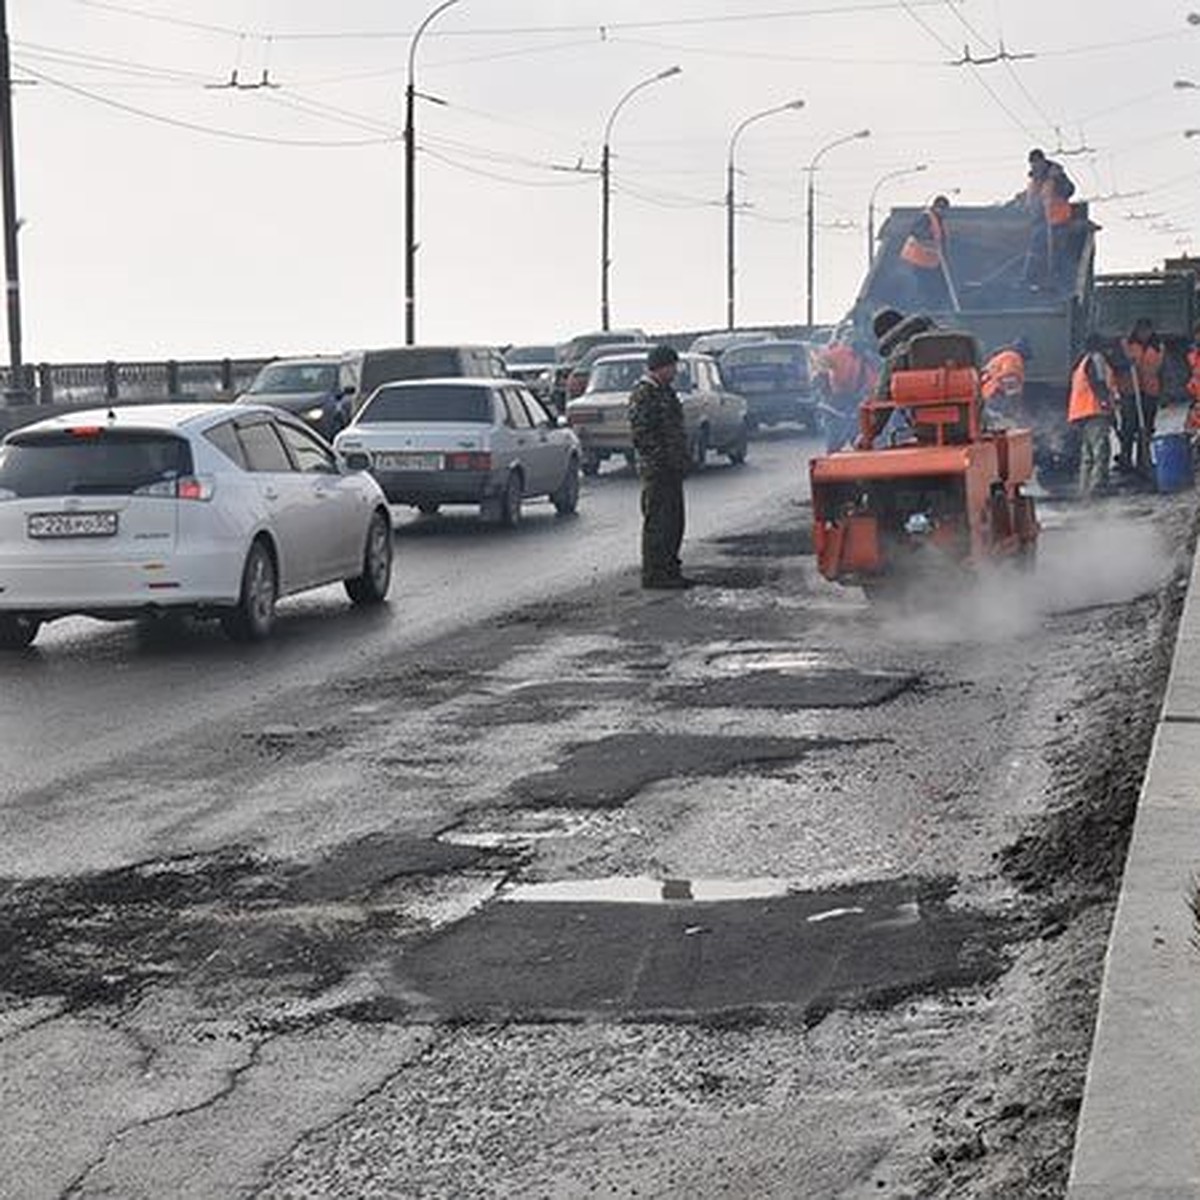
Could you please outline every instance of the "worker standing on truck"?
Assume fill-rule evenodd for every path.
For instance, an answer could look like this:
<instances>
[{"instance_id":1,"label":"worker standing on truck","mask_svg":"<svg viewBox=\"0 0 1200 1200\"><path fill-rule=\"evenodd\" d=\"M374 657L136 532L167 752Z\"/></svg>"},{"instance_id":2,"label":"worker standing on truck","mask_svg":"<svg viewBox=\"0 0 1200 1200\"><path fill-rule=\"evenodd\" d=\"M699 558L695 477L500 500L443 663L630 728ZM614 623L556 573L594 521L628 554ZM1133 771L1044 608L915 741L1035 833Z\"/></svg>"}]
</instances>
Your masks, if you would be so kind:
<instances>
[{"instance_id":1,"label":"worker standing on truck","mask_svg":"<svg viewBox=\"0 0 1200 1200\"><path fill-rule=\"evenodd\" d=\"M1123 472L1133 472L1148 480L1151 476L1150 449L1162 388L1163 347L1149 318L1141 317L1136 322L1129 336L1120 343L1124 358L1118 377L1120 394L1119 445L1117 469Z\"/></svg>"},{"instance_id":2,"label":"worker standing on truck","mask_svg":"<svg viewBox=\"0 0 1200 1200\"><path fill-rule=\"evenodd\" d=\"M949 295L944 277L947 234L945 215L949 207L949 199L943 195L937 195L929 206L914 222L900 252L900 258L908 283L909 300L913 306L925 309L946 309L949 304Z\"/></svg>"},{"instance_id":3,"label":"worker standing on truck","mask_svg":"<svg viewBox=\"0 0 1200 1200\"><path fill-rule=\"evenodd\" d=\"M1081 437L1079 481L1079 492L1082 498L1089 499L1108 486L1110 461L1112 456L1110 436L1113 412L1118 396L1115 374L1103 352L1103 341L1097 334L1089 334L1085 344L1085 351L1072 372L1067 414L1069 423L1079 429Z\"/></svg>"},{"instance_id":4,"label":"worker standing on truck","mask_svg":"<svg viewBox=\"0 0 1200 1200\"><path fill-rule=\"evenodd\" d=\"M981 391L984 402L993 413L1014 418L1020 413L1023 400L1026 369L1026 363L1033 357L1029 340L1022 335L1014 339L1012 343L997 350L988 360L983 369L981 377Z\"/></svg>"},{"instance_id":5,"label":"worker standing on truck","mask_svg":"<svg viewBox=\"0 0 1200 1200\"><path fill-rule=\"evenodd\" d=\"M1024 203L1031 221L1031 236L1025 264L1025 283L1033 290L1061 286L1072 212L1070 201L1076 187L1059 163L1046 157L1041 149L1032 149L1028 155L1029 171Z\"/></svg>"}]
</instances>

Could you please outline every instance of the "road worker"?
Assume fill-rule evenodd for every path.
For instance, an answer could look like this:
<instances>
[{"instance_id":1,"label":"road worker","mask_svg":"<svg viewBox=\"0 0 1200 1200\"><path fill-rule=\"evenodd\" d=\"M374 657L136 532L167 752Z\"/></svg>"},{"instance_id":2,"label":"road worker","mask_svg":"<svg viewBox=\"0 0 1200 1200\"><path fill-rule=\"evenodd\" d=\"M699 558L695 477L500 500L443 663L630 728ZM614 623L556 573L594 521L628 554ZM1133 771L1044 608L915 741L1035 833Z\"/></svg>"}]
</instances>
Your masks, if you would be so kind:
<instances>
[{"instance_id":1,"label":"road worker","mask_svg":"<svg viewBox=\"0 0 1200 1200\"><path fill-rule=\"evenodd\" d=\"M1120 345L1123 356L1118 374L1120 398L1117 469L1123 472L1132 472L1145 479L1151 478L1150 448L1162 389L1163 347L1149 318L1143 317L1137 320L1130 334Z\"/></svg>"},{"instance_id":2,"label":"road worker","mask_svg":"<svg viewBox=\"0 0 1200 1200\"><path fill-rule=\"evenodd\" d=\"M680 589L690 587L693 582L682 575L679 554L685 523L683 479L690 464L682 404L672 385L677 370L678 354L669 344L655 345L647 355L646 372L629 396L629 417L641 475L641 509L643 520L641 541L642 587L654 589Z\"/></svg>"},{"instance_id":3,"label":"road worker","mask_svg":"<svg viewBox=\"0 0 1200 1200\"><path fill-rule=\"evenodd\" d=\"M1025 267L1025 281L1031 290L1061 287L1062 264L1066 262L1072 212L1070 200L1076 188L1059 163L1046 157L1041 149L1033 149L1028 155L1029 171L1023 203L1031 221L1031 233Z\"/></svg>"},{"instance_id":4,"label":"road worker","mask_svg":"<svg viewBox=\"0 0 1200 1200\"><path fill-rule=\"evenodd\" d=\"M834 342L819 355L816 382L821 398L818 403L818 413L828 453L840 449L852 441L857 427L858 406L866 396L873 392L879 374L874 357L861 337L853 333L848 339Z\"/></svg>"},{"instance_id":5,"label":"road worker","mask_svg":"<svg viewBox=\"0 0 1200 1200\"><path fill-rule=\"evenodd\" d=\"M1085 346L1085 352L1073 369L1068 404L1068 422L1080 432L1079 495L1090 500L1097 492L1107 490L1112 452L1110 437L1113 413L1118 397L1115 374L1103 351L1103 341L1097 334L1089 334Z\"/></svg>"},{"instance_id":6,"label":"road worker","mask_svg":"<svg viewBox=\"0 0 1200 1200\"><path fill-rule=\"evenodd\" d=\"M868 394L867 402L873 399L884 402L890 399L891 378L894 371L906 369L911 338L938 328L933 319L924 314L905 315L895 308L888 307L880 310L873 317L872 330L877 342L877 352L882 362L873 391ZM869 432L861 430L854 442L856 448L869 450L884 431L893 415L893 410L882 410L871 415Z\"/></svg>"},{"instance_id":7,"label":"road worker","mask_svg":"<svg viewBox=\"0 0 1200 1200\"><path fill-rule=\"evenodd\" d=\"M991 412L1014 418L1020 413L1023 401L1026 370L1026 364L1032 357L1032 349L1026 336L1018 336L1012 343L997 350L986 362L981 375L981 389L983 400Z\"/></svg>"},{"instance_id":8,"label":"road worker","mask_svg":"<svg viewBox=\"0 0 1200 1200\"><path fill-rule=\"evenodd\" d=\"M949 208L949 199L940 194L915 221L900 251L900 259L907 281L908 298L912 306L928 310L946 309L950 304L944 273L947 238L946 214Z\"/></svg>"},{"instance_id":9,"label":"road worker","mask_svg":"<svg viewBox=\"0 0 1200 1200\"><path fill-rule=\"evenodd\" d=\"M1186 391L1189 398L1189 409L1185 419L1185 430L1191 435L1194 444L1200 437L1200 324L1197 324L1193 332L1193 342L1187 353L1186 359L1189 370L1189 377L1186 384Z\"/></svg>"}]
</instances>

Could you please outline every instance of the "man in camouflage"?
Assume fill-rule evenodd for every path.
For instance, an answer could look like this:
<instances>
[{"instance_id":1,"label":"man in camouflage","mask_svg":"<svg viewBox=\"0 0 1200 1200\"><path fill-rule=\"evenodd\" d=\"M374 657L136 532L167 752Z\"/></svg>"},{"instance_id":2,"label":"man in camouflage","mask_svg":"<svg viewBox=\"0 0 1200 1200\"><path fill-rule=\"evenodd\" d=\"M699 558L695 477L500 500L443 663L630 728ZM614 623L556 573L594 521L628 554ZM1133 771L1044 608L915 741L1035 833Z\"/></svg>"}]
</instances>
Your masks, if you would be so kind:
<instances>
[{"instance_id":1,"label":"man in camouflage","mask_svg":"<svg viewBox=\"0 0 1200 1200\"><path fill-rule=\"evenodd\" d=\"M657 589L683 589L693 584L682 575L679 553L684 531L683 479L690 463L681 402L671 385L677 370L678 355L670 345L655 345L647 355L647 371L634 388L628 401L633 443L639 460L642 485L642 587Z\"/></svg>"}]
</instances>

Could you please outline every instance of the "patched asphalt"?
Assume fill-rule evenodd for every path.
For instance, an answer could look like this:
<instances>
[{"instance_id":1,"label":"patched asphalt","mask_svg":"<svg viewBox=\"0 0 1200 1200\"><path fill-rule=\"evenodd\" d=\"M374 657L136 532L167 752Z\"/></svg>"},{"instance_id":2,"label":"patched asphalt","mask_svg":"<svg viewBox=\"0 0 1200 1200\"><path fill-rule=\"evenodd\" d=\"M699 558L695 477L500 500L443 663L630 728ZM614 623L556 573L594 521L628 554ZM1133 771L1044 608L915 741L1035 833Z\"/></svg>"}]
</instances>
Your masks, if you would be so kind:
<instances>
[{"instance_id":1,"label":"patched asphalt","mask_svg":"<svg viewBox=\"0 0 1200 1200\"><path fill-rule=\"evenodd\" d=\"M1004 945L1014 935L1005 919L968 912L951 904L952 882L891 880L863 886L736 902L695 902L673 898L654 903L498 902L400 958L392 966L405 996L423 998L423 1014L451 1020L542 1021L608 1016L616 1019L725 1021L798 1020L811 1026L833 1007L891 1004L904 997L986 983L1005 968ZM675 880L665 894L679 896L686 886Z\"/></svg>"}]
</instances>

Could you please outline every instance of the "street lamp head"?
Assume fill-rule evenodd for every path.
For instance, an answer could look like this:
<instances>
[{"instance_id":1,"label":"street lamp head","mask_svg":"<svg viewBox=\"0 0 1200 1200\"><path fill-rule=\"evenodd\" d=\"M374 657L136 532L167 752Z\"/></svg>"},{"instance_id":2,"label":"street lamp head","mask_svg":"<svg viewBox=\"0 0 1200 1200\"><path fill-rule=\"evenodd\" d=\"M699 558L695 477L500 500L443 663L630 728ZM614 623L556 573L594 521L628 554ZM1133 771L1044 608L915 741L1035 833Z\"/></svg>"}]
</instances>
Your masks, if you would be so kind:
<instances>
[{"instance_id":1,"label":"street lamp head","mask_svg":"<svg viewBox=\"0 0 1200 1200\"><path fill-rule=\"evenodd\" d=\"M1184 130L1184 137L1189 139L1200 135L1200 128L1192 128Z\"/></svg>"},{"instance_id":2,"label":"street lamp head","mask_svg":"<svg viewBox=\"0 0 1200 1200\"><path fill-rule=\"evenodd\" d=\"M869 129L863 129L854 133L853 136L856 139L861 139L869 137L871 135Z\"/></svg>"},{"instance_id":3,"label":"street lamp head","mask_svg":"<svg viewBox=\"0 0 1200 1200\"><path fill-rule=\"evenodd\" d=\"M1176 79L1173 83L1173 88L1177 90L1195 90L1199 86L1194 81L1186 79Z\"/></svg>"},{"instance_id":4,"label":"street lamp head","mask_svg":"<svg viewBox=\"0 0 1200 1200\"><path fill-rule=\"evenodd\" d=\"M1192 25L1200 25L1200 13L1190 12L1187 16L1187 22Z\"/></svg>"},{"instance_id":5,"label":"street lamp head","mask_svg":"<svg viewBox=\"0 0 1200 1200\"><path fill-rule=\"evenodd\" d=\"M655 76L655 80L663 80L679 74L683 71L679 65L675 65L661 72Z\"/></svg>"},{"instance_id":6,"label":"street lamp head","mask_svg":"<svg viewBox=\"0 0 1200 1200\"><path fill-rule=\"evenodd\" d=\"M783 106L785 110L798 110L805 107L805 100L801 98L797 98Z\"/></svg>"}]
</instances>

